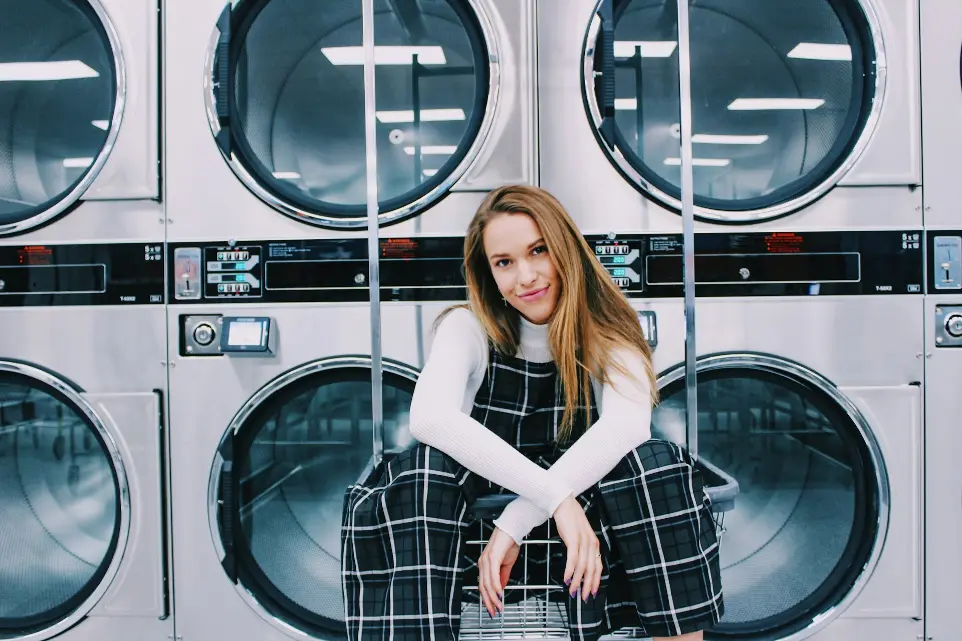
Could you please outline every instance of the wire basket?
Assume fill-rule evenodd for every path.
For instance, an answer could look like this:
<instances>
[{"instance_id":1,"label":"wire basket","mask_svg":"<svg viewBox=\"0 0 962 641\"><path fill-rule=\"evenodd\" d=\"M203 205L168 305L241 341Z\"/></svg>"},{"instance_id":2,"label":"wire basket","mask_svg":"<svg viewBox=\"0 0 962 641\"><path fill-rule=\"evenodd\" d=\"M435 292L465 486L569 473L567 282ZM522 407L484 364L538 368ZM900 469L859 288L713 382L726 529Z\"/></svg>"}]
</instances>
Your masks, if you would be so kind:
<instances>
[{"instance_id":1,"label":"wire basket","mask_svg":"<svg viewBox=\"0 0 962 641\"><path fill-rule=\"evenodd\" d=\"M515 568L521 567L522 580L504 587L504 609L492 619L478 599L478 585L464 585L459 641L484 641L498 639L570 639L566 606L567 591L565 586L552 578L551 558L565 553L564 543L553 534L551 519L546 524L545 538L524 539ZM704 477L706 492L710 501L720 544L725 531L724 520L725 513L734 509L734 502L739 490L737 481L709 462L702 459L695 464ZM486 530L484 522L497 518L508 504L517 497L513 493L483 495L476 500L471 509L473 519L479 522L465 543L474 558L479 557L487 541L490 524ZM624 628L605 637L615 639L648 638L641 628Z\"/></svg>"}]
</instances>

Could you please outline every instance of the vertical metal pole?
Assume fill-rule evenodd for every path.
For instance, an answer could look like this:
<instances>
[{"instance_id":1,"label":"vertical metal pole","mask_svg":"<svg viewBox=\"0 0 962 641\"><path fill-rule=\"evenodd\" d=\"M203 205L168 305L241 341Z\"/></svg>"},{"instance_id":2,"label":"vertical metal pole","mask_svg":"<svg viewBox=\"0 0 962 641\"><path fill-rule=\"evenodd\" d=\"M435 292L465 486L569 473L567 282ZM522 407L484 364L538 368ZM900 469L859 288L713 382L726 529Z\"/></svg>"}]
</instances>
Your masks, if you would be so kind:
<instances>
[{"instance_id":1,"label":"vertical metal pole","mask_svg":"<svg viewBox=\"0 0 962 641\"><path fill-rule=\"evenodd\" d=\"M422 151L421 130L420 97L419 85L420 81L420 70L419 57L417 53L413 54L411 71L412 79L413 128L414 139L414 188L416 189L423 180L422 171L422 160L421 155Z\"/></svg>"},{"instance_id":2,"label":"vertical metal pole","mask_svg":"<svg viewBox=\"0 0 962 641\"><path fill-rule=\"evenodd\" d=\"M375 104L375 53L374 30L374 0L362 0L362 34L364 57L365 133L368 230L369 285L370 295L372 412L373 444L375 465L382 460L384 447L382 383L382 356L379 281L379 236L376 135Z\"/></svg>"},{"instance_id":3,"label":"vertical metal pole","mask_svg":"<svg viewBox=\"0 0 962 641\"><path fill-rule=\"evenodd\" d=\"M683 265L686 337L685 344L685 363L687 446L691 455L697 459L698 447L697 366L695 311L694 221L691 86L690 59L689 0L677 0L679 50L679 69L681 148L681 194L683 229Z\"/></svg>"},{"instance_id":4,"label":"vertical metal pole","mask_svg":"<svg viewBox=\"0 0 962 641\"><path fill-rule=\"evenodd\" d=\"M636 119L636 128L637 142L636 146L637 152L639 158L644 158L644 138L643 140L644 128L643 93L643 80L642 57L641 45L637 45L635 52L636 59L635 74Z\"/></svg>"}]
</instances>

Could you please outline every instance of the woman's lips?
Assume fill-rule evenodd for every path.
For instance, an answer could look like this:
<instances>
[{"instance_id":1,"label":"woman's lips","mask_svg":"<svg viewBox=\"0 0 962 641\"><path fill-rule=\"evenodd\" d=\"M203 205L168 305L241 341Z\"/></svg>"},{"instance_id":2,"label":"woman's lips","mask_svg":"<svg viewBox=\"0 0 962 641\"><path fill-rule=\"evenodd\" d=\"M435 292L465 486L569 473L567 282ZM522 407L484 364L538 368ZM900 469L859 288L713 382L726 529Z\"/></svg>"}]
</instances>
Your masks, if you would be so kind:
<instances>
[{"instance_id":1,"label":"woman's lips","mask_svg":"<svg viewBox=\"0 0 962 641\"><path fill-rule=\"evenodd\" d=\"M528 303L536 301L540 299L544 296L547 291L548 287L544 287L535 291L518 296L523 301Z\"/></svg>"}]
</instances>

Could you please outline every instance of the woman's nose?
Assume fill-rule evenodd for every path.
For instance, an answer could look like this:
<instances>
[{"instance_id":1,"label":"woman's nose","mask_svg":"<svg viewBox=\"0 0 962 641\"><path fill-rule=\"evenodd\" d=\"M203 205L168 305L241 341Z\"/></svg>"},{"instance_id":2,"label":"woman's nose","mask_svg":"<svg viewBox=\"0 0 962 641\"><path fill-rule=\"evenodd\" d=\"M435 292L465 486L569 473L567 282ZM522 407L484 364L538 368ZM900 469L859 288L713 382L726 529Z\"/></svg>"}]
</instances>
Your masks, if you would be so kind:
<instances>
[{"instance_id":1,"label":"woman's nose","mask_svg":"<svg viewBox=\"0 0 962 641\"><path fill-rule=\"evenodd\" d=\"M536 271L527 261L522 261L519 265L518 277L519 283L523 285L535 282L537 275Z\"/></svg>"}]
</instances>

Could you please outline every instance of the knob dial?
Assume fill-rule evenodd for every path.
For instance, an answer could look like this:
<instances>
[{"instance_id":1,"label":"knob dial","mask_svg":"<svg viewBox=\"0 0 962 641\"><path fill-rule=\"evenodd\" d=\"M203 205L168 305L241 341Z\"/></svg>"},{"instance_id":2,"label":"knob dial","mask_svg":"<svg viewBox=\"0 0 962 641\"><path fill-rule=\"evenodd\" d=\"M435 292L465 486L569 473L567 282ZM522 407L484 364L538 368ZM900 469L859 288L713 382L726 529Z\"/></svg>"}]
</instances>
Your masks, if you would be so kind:
<instances>
[{"instance_id":1,"label":"knob dial","mask_svg":"<svg viewBox=\"0 0 962 641\"><path fill-rule=\"evenodd\" d=\"M202 323L195 328L193 332L193 337L196 343L202 346L207 346L211 344L215 337L216 333L213 327L206 323Z\"/></svg>"},{"instance_id":2,"label":"knob dial","mask_svg":"<svg viewBox=\"0 0 962 641\"><path fill-rule=\"evenodd\" d=\"M953 337L957 338L962 337L962 314L951 314L946 320L945 325L946 332Z\"/></svg>"}]
</instances>

